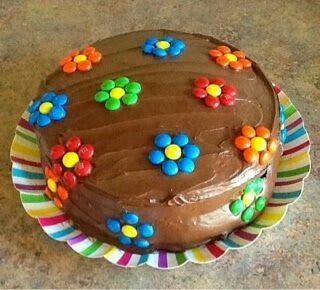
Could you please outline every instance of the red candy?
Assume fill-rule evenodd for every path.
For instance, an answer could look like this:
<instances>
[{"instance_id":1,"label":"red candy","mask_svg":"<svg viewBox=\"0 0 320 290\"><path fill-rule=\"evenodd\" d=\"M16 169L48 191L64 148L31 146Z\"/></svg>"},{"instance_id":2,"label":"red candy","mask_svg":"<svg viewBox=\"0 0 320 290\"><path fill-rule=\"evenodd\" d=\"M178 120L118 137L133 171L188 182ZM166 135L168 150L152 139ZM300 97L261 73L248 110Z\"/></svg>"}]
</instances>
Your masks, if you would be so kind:
<instances>
[{"instance_id":1,"label":"red candy","mask_svg":"<svg viewBox=\"0 0 320 290\"><path fill-rule=\"evenodd\" d=\"M57 160L63 157L63 156L66 152L66 148L62 145L55 145L51 147L50 155L52 159Z\"/></svg>"},{"instance_id":2,"label":"red candy","mask_svg":"<svg viewBox=\"0 0 320 290\"><path fill-rule=\"evenodd\" d=\"M205 102L207 106L212 108L215 109L219 106L220 102L219 98L215 97L211 97L209 96L205 98Z\"/></svg>"},{"instance_id":3,"label":"red candy","mask_svg":"<svg viewBox=\"0 0 320 290\"><path fill-rule=\"evenodd\" d=\"M206 97L207 95L207 94L206 90L205 90L201 88L197 88L193 89L193 94L196 98L200 98L201 99Z\"/></svg>"},{"instance_id":4,"label":"red candy","mask_svg":"<svg viewBox=\"0 0 320 290\"><path fill-rule=\"evenodd\" d=\"M80 162L75 166L74 170L77 176L82 177L84 177L90 175L92 169L92 165L91 165L90 161L86 160L84 160Z\"/></svg>"},{"instance_id":5,"label":"red candy","mask_svg":"<svg viewBox=\"0 0 320 290\"><path fill-rule=\"evenodd\" d=\"M222 105L227 106L233 106L235 103L235 97L232 95L226 94L222 94L220 97L220 101Z\"/></svg>"},{"instance_id":6,"label":"red candy","mask_svg":"<svg viewBox=\"0 0 320 290\"><path fill-rule=\"evenodd\" d=\"M81 145L81 140L78 136L74 136L70 138L69 138L66 143L66 146L69 151L74 152L78 150L78 149Z\"/></svg>"},{"instance_id":7,"label":"red candy","mask_svg":"<svg viewBox=\"0 0 320 290\"><path fill-rule=\"evenodd\" d=\"M210 83L208 78L204 77L198 77L195 81L195 86L199 88L206 88Z\"/></svg>"},{"instance_id":8,"label":"red candy","mask_svg":"<svg viewBox=\"0 0 320 290\"><path fill-rule=\"evenodd\" d=\"M61 165L57 163L55 163L54 165L53 163L52 169L53 173L58 177L61 177L63 172L63 169Z\"/></svg>"},{"instance_id":9,"label":"red candy","mask_svg":"<svg viewBox=\"0 0 320 290\"><path fill-rule=\"evenodd\" d=\"M237 94L237 90L234 86L230 85L226 85L222 88L222 92L225 94L227 94L235 97Z\"/></svg>"},{"instance_id":10,"label":"red candy","mask_svg":"<svg viewBox=\"0 0 320 290\"><path fill-rule=\"evenodd\" d=\"M226 82L226 80L222 78L214 78L212 81L212 83L217 85L221 87L225 86Z\"/></svg>"},{"instance_id":11,"label":"red candy","mask_svg":"<svg viewBox=\"0 0 320 290\"><path fill-rule=\"evenodd\" d=\"M77 185L77 179L75 175L70 171L66 171L63 175L63 181L68 187L73 188Z\"/></svg>"},{"instance_id":12,"label":"red candy","mask_svg":"<svg viewBox=\"0 0 320 290\"><path fill-rule=\"evenodd\" d=\"M94 149L92 145L90 144L85 144L83 145L82 145L78 151L79 157L82 159L90 160L92 157L94 153Z\"/></svg>"}]
</instances>

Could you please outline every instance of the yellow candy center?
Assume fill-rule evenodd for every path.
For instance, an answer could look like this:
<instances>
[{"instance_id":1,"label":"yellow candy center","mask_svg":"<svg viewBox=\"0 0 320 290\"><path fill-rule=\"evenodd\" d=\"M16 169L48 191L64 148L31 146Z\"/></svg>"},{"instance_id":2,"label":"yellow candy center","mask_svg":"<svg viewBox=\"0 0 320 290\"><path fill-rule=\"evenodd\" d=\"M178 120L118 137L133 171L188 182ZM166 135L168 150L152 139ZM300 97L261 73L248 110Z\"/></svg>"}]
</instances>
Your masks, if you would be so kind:
<instances>
[{"instance_id":1,"label":"yellow candy center","mask_svg":"<svg viewBox=\"0 0 320 290\"><path fill-rule=\"evenodd\" d=\"M75 56L73 60L75 63L79 63L87 60L87 56L83 54L82 54Z\"/></svg>"},{"instance_id":2,"label":"yellow candy center","mask_svg":"<svg viewBox=\"0 0 320 290\"><path fill-rule=\"evenodd\" d=\"M244 203L246 207L250 205L254 200L255 196L254 192L249 192L247 193L242 196L242 200Z\"/></svg>"},{"instance_id":3,"label":"yellow candy center","mask_svg":"<svg viewBox=\"0 0 320 290\"><path fill-rule=\"evenodd\" d=\"M255 137L251 139L251 147L257 151L264 151L267 147L267 143L265 139L261 137Z\"/></svg>"},{"instance_id":4,"label":"yellow candy center","mask_svg":"<svg viewBox=\"0 0 320 290\"><path fill-rule=\"evenodd\" d=\"M52 179L50 177L47 181L47 185L51 192L55 193L56 191L57 193L57 186L56 182Z\"/></svg>"},{"instance_id":5,"label":"yellow candy center","mask_svg":"<svg viewBox=\"0 0 320 290\"><path fill-rule=\"evenodd\" d=\"M125 90L122 88L115 88L110 91L110 96L111 98L120 99L125 95Z\"/></svg>"},{"instance_id":6,"label":"yellow candy center","mask_svg":"<svg viewBox=\"0 0 320 290\"><path fill-rule=\"evenodd\" d=\"M219 86L215 84L213 84L209 85L206 89L207 93L211 96L214 97L218 97L221 93L222 92L220 87Z\"/></svg>"},{"instance_id":7,"label":"yellow candy center","mask_svg":"<svg viewBox=\"0 0 320 290\"><path fill-rule=\"evenodd\" d=\"M229 62L236 62L237 60L237 56L233 54L229 53L223 55L228 59Z\"/></svg>"},{"instance_id":8,"label":"yellow candy center","mask_svg":"<svg viewBox=\"0 0 320 290\"><path fill-rule=\"evenodd\" d=\"M126 236L130 238L135 238L137 235L138 234L136 228L130 225L124 225L122 228L122 233Z\"/></svg>"},{"instance_id":9,"label":"yellow candy center","mask_svg":"<svg viewBox=\"0 0 320 290\"><path fill-rule=\"evenodd\" d=\"M50 102L45 102L41 104L39 108L40 113L43 114L48 114L51 110L53 108L53 104Z\"/></svg>"},{"instance_id":10,"label":"yellow candy center","mask_svg":"<svg viewBox=\"0 0 320 290\"><path fill-rule=\"evenodd\" d=\"M167 158L172 160L176 160L180 158L182 153L181 150L181 149L178 145L172 144L167 147L166 146L165 153L165 154Z\"/></svg>"},{"instance_id":11,"label":"yellow candy center","mask_svg":"<svg viewBox=\"0 0 320 290\"><path fill-rule=\"evenodd\" d=\"M166 41L160 41L156 43L156 46L159 48L164 49L168 49L170 47L170 43Z\"/></svg>"},{"instance_id":12,"label":"yellow candy center","mask_svg":"<svg viewBox=\"0 0 320 290\"><path fill-rule=\"evenodd\" d=\"M73 152L69 152L65 154L62 160L64 166L68 168L73 168L79 161L79 157L77 153Z\"/></svg>"}]
</instances>

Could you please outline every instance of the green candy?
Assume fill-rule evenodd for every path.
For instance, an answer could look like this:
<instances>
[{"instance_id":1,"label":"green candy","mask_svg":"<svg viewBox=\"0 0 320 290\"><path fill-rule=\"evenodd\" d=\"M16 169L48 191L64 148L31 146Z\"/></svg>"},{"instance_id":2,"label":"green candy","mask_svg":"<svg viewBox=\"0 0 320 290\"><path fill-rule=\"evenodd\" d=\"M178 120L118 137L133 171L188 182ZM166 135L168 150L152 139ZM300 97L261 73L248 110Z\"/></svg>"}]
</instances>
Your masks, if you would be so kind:
<instances>
[{"instance_id":1,"label":"green candy","mask_svg":"<svg viewBox=\"0 0 320 290\"><path fill-rule=\"evenodd\" d=\"M126 77L120 77L116 79L115 82L115 86L118 87L123 88L131 81Z\"/></svg>"},{"instance_id":2,"label":"green candy","mask_svg":"<svg viewBox=\"0 0 320 290\"><path fill-rule=\"evenodd\" d=\"M229 208L231 212L234 216L237 216L244 210L245 206L242 200L238 199L236 200L235 200L230 204Z\"/></svg>"},{"instance_id":3,"label":"green candy","mask_svg":"<svg viewBox=\"0 0 320 290\"><path fill-rule=\"evenodd\" d=\"M242 213L241 217L242 221L246 223L250 222L253 218L255 213L255 209L253 207L249 207Z\"/></svg>"},{"instance_id":4,"label":"green candy","mask_svg":"<svg viewBox=\"0 0 320 290\"><path fill-rule=\"evenodd\" d=\"M101 89L108 92L114 88L115 88L115 82L112 80L106 80L102 83L101 88Z\"/></svg>"},{"instance_id":5,"label":"green candy","mask_svg":"<svg viewBox=\"0 0 320 290\"><path fill-rule=\"evenodd\" d=\"M255 205L255 207L256 211L260 212L264 210L267 203L267 199L264 197L260 197L256 200Z\"/></svg>"},{"instance_id":6,"label":"green candy","mask_svg":"<svg viewBox=\"0 0 320 290\"><path fill-rule=\"evenodd\" d=\"M103 91L100 91L94 95L96 96L94 97L97 102L105 102L108 98L109 100L109 94L107 92Z\"/></svg>"},{"instance_id":7,"label":"green candy","mask_svg":"<svg viewBox=\"0 0 320 290\"><path fill-rule=\"evenodd\" d=\"M105 106L107 110L108 110L115 111L113 110L118 110L120 108L121 104L120 100L114 98L110 98L106 101Z\"/></svg>"},{"instance_id":8,"label":"green candy","mask_svg":"<svg viewBox=\"0 0 320 290\"><path fill-rule=\"evenodd\" d=\"M126 105L132 105L136 104L138 100L138 96L137 94L133 94L129 93L130 94L125 94L122 98L123 103Z\"/></svg>"},{"instance_id":9,"label":"green candy","mask_svg":"<svg viewBox=\"0 0 320 290\"><path fill-rule=\"evenodd\" d=\"M134 94L138 94L141 90L141 85L139 83L135 82L130 82L132 83L128 83L125 87L126 92Z\"/></svg>"},{"instance_id":10,"label":"green candy","mask_svg":"<svg viewBox=\"0 0 320 290\"><path fill-rule=\"evenodd\" d=\"M255 190L256 189L255 193L256 192L258 194L262 192L264 188L265 184L265 178L258 178L254 180L254 182L256 186Z\"/></svg>"}]
</instances>

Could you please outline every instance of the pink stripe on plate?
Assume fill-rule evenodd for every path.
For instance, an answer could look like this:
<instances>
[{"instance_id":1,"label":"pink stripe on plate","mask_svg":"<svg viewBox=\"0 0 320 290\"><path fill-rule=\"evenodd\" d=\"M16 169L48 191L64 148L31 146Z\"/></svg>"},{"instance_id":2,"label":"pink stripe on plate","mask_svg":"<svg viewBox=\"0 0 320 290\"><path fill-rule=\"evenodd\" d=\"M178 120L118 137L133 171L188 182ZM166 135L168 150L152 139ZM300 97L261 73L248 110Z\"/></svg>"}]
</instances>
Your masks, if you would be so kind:
<instances>
[{"instance_id":1,"label":"pink stripe on plate","mask_svg":"<svg viewBox=\"0 0 320 290\"><path fill-rule=\"evenodd\" d=\"M119 265L125 266L129 264L130 258L131 260L132 255L131 253L125 252L118 262L116 263Z\"/></svg>"},{"instance_id":2,"label":"pink stripe on plate","mask_svg":"<svg viewBox=\"0 0 320 290\"><path fill-rule=\"evenodd\" d=\"M41 163L40 162L36 162L23 159L13 156L11 156L11 161L15 162L16 163L21 164L28 165L36 167L41 167Z\"/></svg>"},{"instance_id":3,"label":"pink stripe on plate","mask_svg":"<svg viewBox=\"0 0 320 290\"><path fill-rule=\"evenodd\" d=\"M82 234L79 235L74 238L73 238L69 240L68 239L68 244L70 245L74 245L81 242L87 238L87 236L86 235L82 233Z\"/></svg>"},{"instance_id":4,"label":"pink stripe on plate","mask_svg":"<svg viewBox=\"0 0 320 290\"><path fill-rule=\"evenodd\" d=\"M40 190L38 191L42 190L41 191L45 190L45 185L33 185L17 184L15 182L15 186L17 189L26 190Z\"/></svg>"},{"instance_id":5,"label":"pink stripe on plate","mask_svg":"<svg viewBox=\"0 0 320 290\"><path fill-rule=\"evenodd\" d=\"M297 183L302 181L302 178L299 179L287 181L280 181L275 183L275 186L285 186Z\"/></svg>"},{"instance_id":6,"label":"pink stripe on plate","mask_svg":"<svg viewBox=\"0 0 320 290\"><path fill-rule=\"evenodd\" d=\"M32 132L34 132L34 131L33 127L29 124L30 123L25 120L26 119L21 118L19 122L19 125L24 128Z\"/></svg>"},{"instance_id":7,"label":"pink stripe on plate","mask_svg":"<svg viewBox=\"0 0 320 290\"><path fill-rule=\"evenodd\" d=\"M296 120L292 123L287 126L286 127L287 130L290 130L302 123L302 118L300 118Z\"/></svg>"},{"instance_id":8,"label":"pink stripe on plate","mask_svg":"<svg viewBox=\"0 0 320 290\"><path fill-rule=\"evenodd\" d=\"M63 214L58 216L53 217L43 218L39 218L39 223L43 226L49 226L58 224L64 222L69 219Z\"/></svg>"}]
</instances>

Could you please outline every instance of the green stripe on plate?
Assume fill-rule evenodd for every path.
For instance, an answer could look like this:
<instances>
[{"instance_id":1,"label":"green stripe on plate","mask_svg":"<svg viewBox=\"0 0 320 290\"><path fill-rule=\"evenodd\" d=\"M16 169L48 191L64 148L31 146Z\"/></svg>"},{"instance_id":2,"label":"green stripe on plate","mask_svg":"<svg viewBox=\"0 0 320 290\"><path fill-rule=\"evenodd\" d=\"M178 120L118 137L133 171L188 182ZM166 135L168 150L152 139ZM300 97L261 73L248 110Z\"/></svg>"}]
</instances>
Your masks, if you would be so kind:
<instances>
[{"instance_id":1,"label":"green stripe on plate","mask_svg":"<svg viewBox=\"0 0 320 290\"><path fill-rule=\"evenodd\" d=\"M176 255L176 259L179 266L180 265L182 264L187 260L184 254L184 253L179 252L179 253L174 254Z\"/></svg>"},{"instance_id":2,"label":"green stripe on plate","mask_svg":"<svg viewBox=\"0 0 320 290\"><path fill-rule=\"evenodd\" d=\"M288 118L292 115L297 111L295 107L291 104L290 106L286 108L285 112L286 118Z\"/></svg>"},{"instance_id":3,"label":"green stripe on plate","mask_svg":"<svg viewBox=\"0 0 320 290\"><path fill-rule=\"evenodd\" d=\"M33 195L25 194L21 194L20 197L21 197L21 201L24 203L33 203L46 202L50 200L45 196L43 195Z\"/></svg>"},{"instance_id":4,"label":"green stripe on plate","mask_svg":"<svg viewBox=\"0 0 320 290\"><path fill-rule=\"evenodd\" d=\"M310 165L306 165L306 166L289 171L278 172L277 175L277 177L290 177L305 173L307 173L310 169Z\"/></svg>"},{"instance_id":5,"label":"green stripe on plate","mask_svg":"<svg viewBox=\"0 0 320 290\"><path fill-rule=\"evenodd\" d=\"M17 130L16 133L17 135L33 143L37 144L37 139L26 134L22 132Z\"/></svg>"},{"instance_id":6,"label":"green stripe on plate","mask_svg":"<svg viewBox=\"0 0 320 290\"><path fill-rule=\"evenodd\" d=\"M87 248L80 253L83 254L85 256L89 256L97 250L102 244L102 242L98 241L95 242Z\"/></svg>"}]
</instances>

